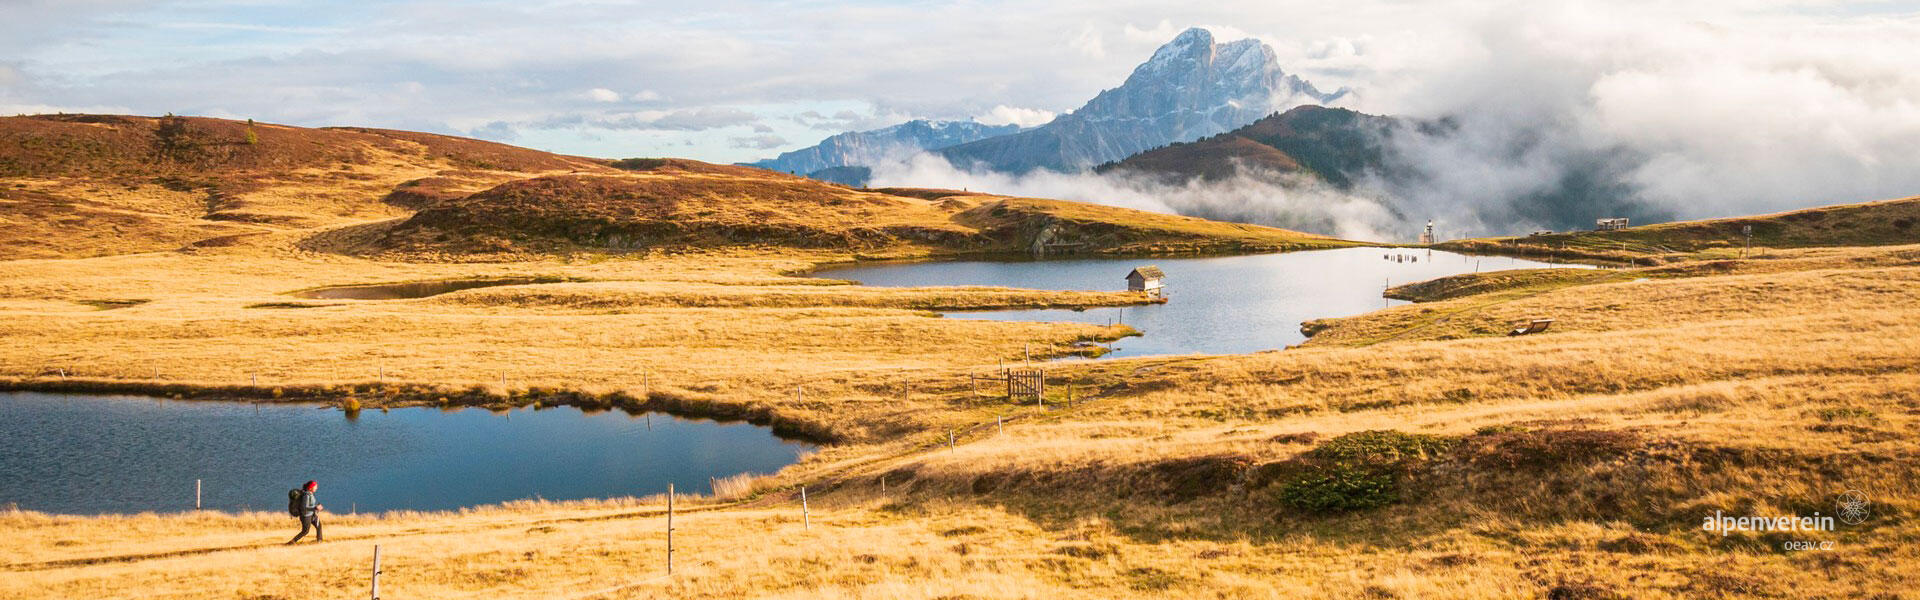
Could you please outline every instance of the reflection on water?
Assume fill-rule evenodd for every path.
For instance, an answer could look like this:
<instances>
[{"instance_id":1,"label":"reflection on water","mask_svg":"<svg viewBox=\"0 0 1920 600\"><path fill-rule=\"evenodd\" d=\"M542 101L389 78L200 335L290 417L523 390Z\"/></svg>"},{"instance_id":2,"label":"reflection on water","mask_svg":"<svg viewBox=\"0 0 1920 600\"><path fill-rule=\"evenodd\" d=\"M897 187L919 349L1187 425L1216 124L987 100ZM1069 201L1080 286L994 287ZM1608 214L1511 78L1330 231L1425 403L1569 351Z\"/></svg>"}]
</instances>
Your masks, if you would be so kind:
<instances>
[{"instance_id":1,"label":"reflection on water","mask_svg":"<svg viewBox=\"0 0 1920 600\"><path fill-rule=\"evenodd\" d=\"M310 479L322 482L320 497L331 510L447 509L526 498L575 499L662 493L670 481L687 493L708 491L709 479L746 472L770 473L796 461L806 444L779 440L763 427L619 413L589 414L567 407L496 414L480 409L450 410L411 408L363 412L351 421L336 409L313 405L170 401L128 396L85 396L16 392L0 394L0 503L15 503L22 509L79 514L185 510L192 508L195 479L203 480L203 505L211 509L281 510L287 490Z\"/></svg>"},{"instance_id":2,"label":"reflection on water","mask_svg":"<svg viewBox=\"0 0 1920 600\"><path fill-rule=\"evenodd\" d=\"M1081 259L1005 262L978 261L880 264L825 270L816 275L887 287L981 285L1044 289L1125 290L1124 276L1135 266L1155 264L1165 271L1167 304L1079 311L1056 309L947 313L950 318L1027 321L1050 321L1104 324L1120 321L1142 331L1145 335L1115 342L1113 356L1198 353L1242 353L1281 348L1304 341L1299 324L1310 319L1349 316L1407 302L1382 298L1386 287L1463 273L1528 268L1591 268L1581 265L1553 264L1517 258L1465 255L1439 251L1405 249L1351 248L1248 256L1166 259Z\"/></svg>"},{"instance_id":3,"label":"reflection on water","mask_svg":"<svg viewBox=\"0 0 1920 600\"><path fill-rule=\"evenodd\" d=\"M557 278L514 277L510 278L446 280L400 283L325 287L293 293L297 297L313 299L334 299L379 300L419 298L467 289L496 286L558 282Z\"/></svg>"}]
</instances>

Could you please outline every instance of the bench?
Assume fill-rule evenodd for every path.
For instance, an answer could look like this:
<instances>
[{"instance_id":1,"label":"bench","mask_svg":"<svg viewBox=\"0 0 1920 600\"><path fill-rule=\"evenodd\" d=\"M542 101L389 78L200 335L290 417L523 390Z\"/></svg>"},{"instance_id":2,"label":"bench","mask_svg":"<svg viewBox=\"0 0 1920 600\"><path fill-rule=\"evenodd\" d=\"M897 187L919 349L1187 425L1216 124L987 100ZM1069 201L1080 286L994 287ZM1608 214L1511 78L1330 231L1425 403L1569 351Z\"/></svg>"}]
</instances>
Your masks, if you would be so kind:
<instances>
[{"instance_id":1,"label":"bench","mask_svg":"<svg viewBox=\"0 0 1920 600\"><path fill-rule=\"evenodd\" d=\"M1515 336L1539 333L1547 330L1554 321L1553 319L1534 319L1529 321L1521 322L1515 325L1508 335Z\"/></svg>"}]
</instances>

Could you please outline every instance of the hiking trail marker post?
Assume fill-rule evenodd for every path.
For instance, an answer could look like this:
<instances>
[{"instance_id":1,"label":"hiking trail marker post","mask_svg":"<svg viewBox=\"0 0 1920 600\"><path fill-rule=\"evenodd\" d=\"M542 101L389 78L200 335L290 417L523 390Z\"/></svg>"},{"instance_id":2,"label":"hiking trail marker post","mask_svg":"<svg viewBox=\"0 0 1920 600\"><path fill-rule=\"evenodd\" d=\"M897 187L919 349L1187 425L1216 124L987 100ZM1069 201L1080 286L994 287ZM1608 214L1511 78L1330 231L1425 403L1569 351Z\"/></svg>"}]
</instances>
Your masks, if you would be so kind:
<instances>
[{"instance_id":1,"label":"hiking trail marker post","mask_svg":"<svg viewBox=\"0 0 1920 600\"><path fill-rule=\"evenodd\" d=\"M380 600L379 583L379 579L382 572L380 566L380 547L376 544L374 548L371 577L371 592L370 596L371 600Z\"/></svg>"},{"instance_id":2,"label":"hiking trail marker post","mask_svg":"<svg viewBox=\"0 0 1920 600\"><path fill-rule=\"evenodd\" d=\"M202 480L196 478L195 491L195 507L196 511L201 510L202 506Z\"/></svg>"},{"instance_id":3,"label":"hiking trail marker post","mask_svg":"<svg viewBox=\"0 0 1920 600\"><path fill-rule=\"evenodd\" d=\"M803 530L810 530L810 511L805 486L800 486L800 498L802 503L803 515Z\"/></svg>"}]
</instances>

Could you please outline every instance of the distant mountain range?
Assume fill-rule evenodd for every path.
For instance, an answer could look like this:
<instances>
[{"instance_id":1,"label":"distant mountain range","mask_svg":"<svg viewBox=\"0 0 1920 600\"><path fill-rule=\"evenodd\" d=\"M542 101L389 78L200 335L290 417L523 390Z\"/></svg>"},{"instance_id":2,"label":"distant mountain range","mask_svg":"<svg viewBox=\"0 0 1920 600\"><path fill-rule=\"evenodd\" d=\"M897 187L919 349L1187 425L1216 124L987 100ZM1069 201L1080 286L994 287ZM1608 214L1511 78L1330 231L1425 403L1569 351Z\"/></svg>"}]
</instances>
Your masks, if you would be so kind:
<instances>
[{"instance_id":1,"label":"distant mountain range","mask_svg":"<svg viewBox=\"0 0 1920 600\"><path fill-rule=\"evenodd\" d=\"M1016 125L988 125L973 121L938 121L920 119L880 129L835 134L814 146L784 153L774 158L743 164L792 174L809 175L830 169L868 166L912 152L947 147L1019 131Z\"/></svg>"},{"instance_id":2,"label":"distant mountain range","mask_svg":"<svg viewBox=\"0 0 1920 600\"><path fill-rule=\"evenodd\" d=\"M1462 126L1453 119L1421 120L1365 114L1349 110L1308 105L1274 114L1232 131L1186 143L1175 143L1094 168L1095 173L1146 178L1166 185L1245 178L1285 186L1297 185L1304 176L1341 190L1378 198L1386 208L1408 219L1442 210L1485 223L1518 223L1560 229L1590 228L1596 218L1629 217L1638 223L1671 220L1671 213L1639 202L1632 182L1621 176L1640 158L1625 150L1601 148L1555 155L1545 180L1510 196L1488 195L1448 208L1434 205L1435 180L1448 178L1452 163L1420 158L1417 154L1450 147L1447 141L1460 137ZM1525 137L1495 151L1501 155L1523 156L1534 150Z\"/></svg>"},{"instance_id":3,"label":"distant mountain range","mask_svg":"<svg viewBox=\"0 0 1920 600\"><path fill-rule=\"evenodd\" d=\"M1422 120L1373 115L1321 105L1347 97L1348 89L1325 92L1280 68L1273 50L1254 38L1219 44L1207 29L1187 29L1136 68L1120 86L1101 92L1080 108L1034 128L996 127L973 122L914 121L883 129L835 135L815 146L750 164L852 186L867 186L875 168L922 151L942 157L960 170L1019 174L1040 170L1113 174L1178 185L1245 177L1282 187L1320 184L1376 202L1396 219L1414 222L1439 213L1457 222L1565 229L1591 225L1595 218L1630 217L1637 222L1666 220L1670 213L1638 202L1635 183L1623 175L1644 158L1621 148L1553 147L1541 131L1489 137L1454 118ZM1473 178L1498 176L1461 167L1517 159L1553 166L1536 181L1483 182ZM1210 213L1190 206L1180 211L1210 218L1247 219L1270 224L1275 217L1241 207L1207 204Z\"/></svg>"},{"instance_id":4,"label":"distant mountain range","mask_svg":"<svg viewBox=\"0 0 1920 600\"><path fill-rule=\"evenodd\" d=\"M1197 179L1215 181L1249 175L1305 173L1344 189L1369 172L1381 172L1387 156L1383 145L1396 128L1416 126L1403 120L1335 108L1307 105L1269 116L1232 131L1186 143L1176 143L1096 167L1094 172L1130 175L1146 175L1173 184Z\"/></svg>"},{"instance_id":5,"label":"distant mountain range","mask_svg":"<svg viewBox=\"0 0 1920 600\"><path fill-rule=\"evenodd\" d=\"M939 153L961 168L1019 173L1039 169L1076 171L1123 158L1148 149L1225 132L1272 113L1303 104L1333 102L1348 93L1344 89L1325 94L1298 77L1282 71L1272 49L1254 38L1219 45L1207 29L1187 29L1135 69L1121 86L1102 92L1082 107L1034 129L941 149Z\"/></svg>"},{"instance_id":6,"label":"distant mountain range","mask_svg":"<svg viewBox=\"0 0 1920 600\"><path fill-rule=\"evenodd\" d=\"M1189 141L1234 129L1272 113L1303 104L1332 102L1348 94L1344 88L1328 94L1280 68L1272 49L1254 38L1219 44L1206 29L1195 28L1184 31L1136 68L1121 86L1103 91L1079 109L1030 130L1010 126L991 126L969 121L913 121L884 129L838 134L815 146L786 153L772 159L744 164L786 172L807 174L854 185L863 185L867 168L898 156L902 149L934 151L962 169L1022 173L1038 169L1078 171L1172 143Z\"/></svg>"}]
</instances>

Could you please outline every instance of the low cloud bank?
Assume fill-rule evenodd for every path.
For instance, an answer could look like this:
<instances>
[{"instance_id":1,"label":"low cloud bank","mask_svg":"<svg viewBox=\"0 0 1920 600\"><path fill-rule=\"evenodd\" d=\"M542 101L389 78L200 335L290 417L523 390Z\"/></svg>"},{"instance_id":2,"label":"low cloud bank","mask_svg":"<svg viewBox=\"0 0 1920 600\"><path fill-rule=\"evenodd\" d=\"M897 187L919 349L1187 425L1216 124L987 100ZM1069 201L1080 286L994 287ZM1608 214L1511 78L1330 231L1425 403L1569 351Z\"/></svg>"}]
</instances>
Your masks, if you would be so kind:
<instances>
[{"instance_id":1,"label":"low cloud bank","mask_svg":"<svg viewBox=\"0 0 1920 600\"><path fill-rule=\"evenodd\" d=\"M1402 218L1379 199L1336 190L1312 178L1295 175L1265 174L1212 182L1168 183L1141 176L1040 171L1019 175L961 170L941 157L926 153L902 154L873 167L871 185L929 187L972 190L1005 195L1073 200L1151 211L1267 225L1361 240L1395 240L1409 237Z\"/></svg>"},{"instance_id":2,"label":"low cloud bank","mask_svg":"<svg viewBox=\"0 0 1920 600\"><path fill-rule=\"evenodd\" d=\"M1399 132L1387 138L1383 169L1359 177L1353 191L1332 190L1296 179L1259 174L1218 183L1172 186L1128 178L1044 173L1022 176L970 173L922 159L875 171L888 183L966 187L1003 193L1075 199L1374 239L1408 241L1428 218L1436 220L1444 237L1522 233L1529 230L1589 228L1596 218L1622 216L1643 222L1741 215L1920 194L1920 68L1910 67L1920 50L1920 14L1861 16L1844 10L1779 11L1768 7L1674 5L1627 12L1607 4L1516 5L1461 13L1462 22L1403 37L1373 39L1343 54L1342 68L1360 89L1353 109L1445 126Z\"/></svg>"}]
</instances>

